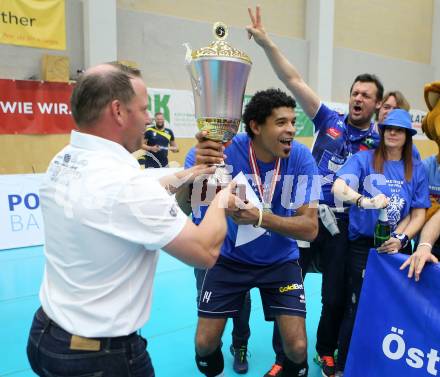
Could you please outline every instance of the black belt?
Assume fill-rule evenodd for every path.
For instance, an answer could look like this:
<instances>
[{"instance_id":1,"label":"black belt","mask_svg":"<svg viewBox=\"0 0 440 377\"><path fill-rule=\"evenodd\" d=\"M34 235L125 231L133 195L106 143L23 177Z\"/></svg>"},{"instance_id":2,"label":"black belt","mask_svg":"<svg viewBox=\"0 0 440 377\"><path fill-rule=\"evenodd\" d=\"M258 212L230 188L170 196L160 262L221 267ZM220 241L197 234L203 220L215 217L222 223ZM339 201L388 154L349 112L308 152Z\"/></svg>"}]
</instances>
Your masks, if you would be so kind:
<instances>
[{"instance_id":1,"label":"black belt","mask_svg":"<svg viewBox=\"0 0 440 377\"><path fill-rule=\"evenodd\" d=\"M125 336L113 337L104 337L88 338L75 335L68 332L47 316L43 309L40 307L36 314L37 318L45 324L46 329L50 329L51 326L57 331L59 331L65 335L68 339L70 341L71 349L94 351L98 351L102 349L114 349L125 348L125 344L138 336L136 332L130 334Z\"/></svg>"}]
</instances>

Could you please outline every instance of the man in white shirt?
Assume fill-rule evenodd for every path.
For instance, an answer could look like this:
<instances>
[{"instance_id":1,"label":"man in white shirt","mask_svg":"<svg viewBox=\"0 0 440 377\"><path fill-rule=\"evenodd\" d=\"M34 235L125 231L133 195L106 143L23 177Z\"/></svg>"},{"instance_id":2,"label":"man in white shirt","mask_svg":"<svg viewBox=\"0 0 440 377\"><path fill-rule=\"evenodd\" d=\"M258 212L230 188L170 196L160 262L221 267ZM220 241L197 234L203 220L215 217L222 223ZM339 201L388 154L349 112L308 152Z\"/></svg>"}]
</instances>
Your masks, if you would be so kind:
<instances>
[{"instance_id":1,"label":"man in white shirt","mask_svg":"<svg viewBox=\"0 0 440 377\"><path fill-rule=\"evenodd\" d=\"M198 267L211 267L215 262L226 233L225 207L228 200L235 200L230 185L218 194L204 221L198 226L194 225L180 209L171 193L192 182L197 176L213 172L213 168L205 166L192 168L160 180L150 177L140 169L137 160L130 154L142 146L145 124L149 122L147 91L139 71L113 63L95 66L85 72L75 86L71 100L72 113L79 130L72 131L70 144L55 156L50 164L40 192L40 198L45 225L45 252L46 262L40 297L42 307L36 312L30 333L27 351L32 370L40 376L154 376L154 371L146 347L146 340L136 333L149 319L152 288L159 248L186 263Z\"/></svg>"}]
</instances>

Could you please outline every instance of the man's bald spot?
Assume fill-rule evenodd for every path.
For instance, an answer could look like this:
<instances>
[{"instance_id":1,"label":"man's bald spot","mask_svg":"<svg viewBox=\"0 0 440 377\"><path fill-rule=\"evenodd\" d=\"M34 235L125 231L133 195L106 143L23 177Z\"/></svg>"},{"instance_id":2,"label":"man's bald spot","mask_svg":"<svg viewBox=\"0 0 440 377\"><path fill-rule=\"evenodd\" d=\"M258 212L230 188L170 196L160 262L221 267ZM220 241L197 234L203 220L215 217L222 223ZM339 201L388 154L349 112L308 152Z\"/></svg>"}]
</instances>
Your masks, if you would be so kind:
<instances>
[{"instance_id":1,"label":"man's bald spot","mask_svg":"<svg viewBox=\"0 0 440 377\"><path fill-rule=\"evenodd\" d=\"M141 76L136 76L136 71L131 75L131 69L116 63L102 63L86 70L80 77L73 91L71 98L71 104L72 114L78 127L90 126L97 122L103 111L112 101L116 99L125 104L129 103L136 94L133 85L137 80L142 80Z\"/></svg>"},{"instance_id":2,"label":"man's bald spot","mask_svg":"<svg viewBox=\"0 0 440 377\"><path fill-rule=\"evenodd\" d=\"M86 70L86 71L82 74L86 76L94 74L104 74L110 72L118 72L118 70L115 66L105 63L104 64L100 64L96 66L94 66Z\"/></svg>"}]
</instances>

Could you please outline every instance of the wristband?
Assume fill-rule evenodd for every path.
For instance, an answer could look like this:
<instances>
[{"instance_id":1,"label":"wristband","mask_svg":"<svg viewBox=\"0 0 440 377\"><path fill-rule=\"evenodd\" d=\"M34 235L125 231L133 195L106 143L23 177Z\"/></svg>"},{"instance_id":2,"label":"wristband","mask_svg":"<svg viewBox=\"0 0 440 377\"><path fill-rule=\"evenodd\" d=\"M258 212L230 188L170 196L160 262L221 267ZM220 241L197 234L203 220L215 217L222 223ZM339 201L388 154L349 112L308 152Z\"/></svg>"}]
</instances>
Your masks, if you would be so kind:
<instances>
[{"instance_id":1,"label":"wristband","mask_svg":"<svg viewBox=\"0 0 440 377\"><path fill-rule=\"evenodd\" d=\"M427 242L421 242L423 243L419 243L418 246L418 247L423 246L425 246L428 247L431 251L433 246L429 243Z\"/></svg>"},{"instance_id":2,"label":"wristband","mask_svg":"<svg viewBox=\"0 0 440 377\"><path fill-rule=\"evenodd\" d=\"M261 208L257 208L259 212L259 218L257 223L252 226L256 228L257 228L261 226L262 222L263 214L263 212Z\"/></svg>"},{"instance_id":3,"label":"wristband","mask_svg":"<svg viewBox=\"0 0 440 377\"><path fill-rule=\"evenodd\" d=\"M391 232L391 237L393 237L399 240L401 244L401 248L405 248L408 244L409 243L409 239L407 235L403 233L399 233L393 232L392 234Z\"/></svg>"},{"instance_id":4,"label":"wristband","mask_svg":"<svg viewBox=\"0 0 440 377\"><path fill-rule=\"evenodd\" d=\"M356 206L359 208L362 208L362 201L364 197L365 196L361 195L357 198L356 202Z\"/></svg>"}]
</instances>

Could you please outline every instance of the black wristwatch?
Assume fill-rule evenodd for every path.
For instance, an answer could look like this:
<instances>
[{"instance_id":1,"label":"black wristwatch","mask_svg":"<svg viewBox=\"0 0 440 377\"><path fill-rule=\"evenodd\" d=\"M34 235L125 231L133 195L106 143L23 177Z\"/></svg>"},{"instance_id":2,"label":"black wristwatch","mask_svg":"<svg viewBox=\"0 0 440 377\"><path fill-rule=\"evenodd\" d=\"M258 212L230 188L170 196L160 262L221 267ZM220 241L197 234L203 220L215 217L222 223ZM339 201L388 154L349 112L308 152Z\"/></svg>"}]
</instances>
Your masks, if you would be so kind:
<instances>
[{"instance_id":1,"label":"black wristwatch","mask_svg":"<svg viewBox=\"0 0 440 377\"><path fill-rule=\"evenodd\" d=\"M403 233L396 233L394 232L390 235L393 237L399 240L401 244L401 249L406 247L408 245L409 241L409 239L407 235Z\"/></svg>"}]
</instances>

